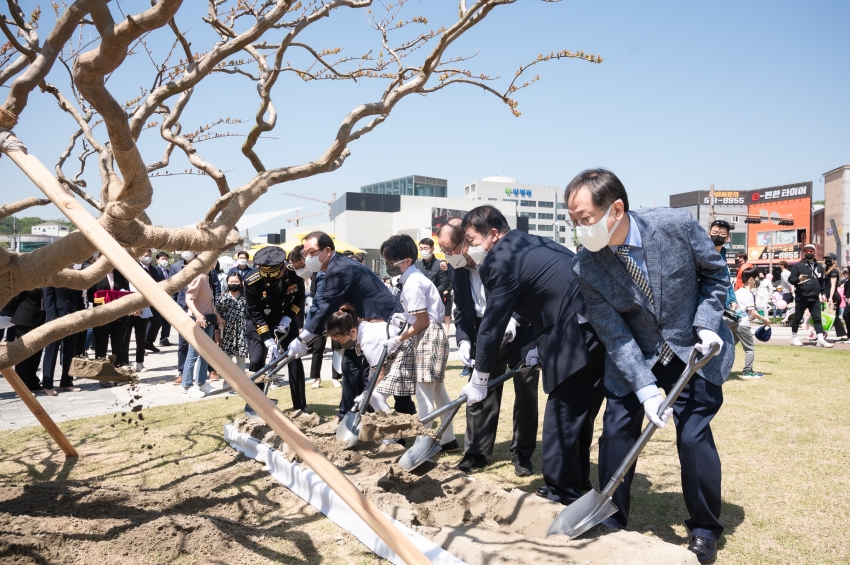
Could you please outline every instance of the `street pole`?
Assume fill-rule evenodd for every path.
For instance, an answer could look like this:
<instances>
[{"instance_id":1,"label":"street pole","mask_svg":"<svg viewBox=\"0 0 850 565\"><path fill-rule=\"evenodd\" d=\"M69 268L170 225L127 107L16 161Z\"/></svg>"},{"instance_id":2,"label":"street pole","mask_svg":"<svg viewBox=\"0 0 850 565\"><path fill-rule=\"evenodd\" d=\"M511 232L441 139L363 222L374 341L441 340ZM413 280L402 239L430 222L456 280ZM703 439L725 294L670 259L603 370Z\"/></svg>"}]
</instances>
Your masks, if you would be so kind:
<instances>
[{"instance_id":1,"label":"street pole","mask_svg":"<svg viewBox=\"0 0 850 565\"><path fill-rule=\"evenodd\" d=\"M715 209L714 204L715 200L714 193L715 195L714 184L711 183L709 193L709 225L715 221Z\"/></svg>"}]
</instances>

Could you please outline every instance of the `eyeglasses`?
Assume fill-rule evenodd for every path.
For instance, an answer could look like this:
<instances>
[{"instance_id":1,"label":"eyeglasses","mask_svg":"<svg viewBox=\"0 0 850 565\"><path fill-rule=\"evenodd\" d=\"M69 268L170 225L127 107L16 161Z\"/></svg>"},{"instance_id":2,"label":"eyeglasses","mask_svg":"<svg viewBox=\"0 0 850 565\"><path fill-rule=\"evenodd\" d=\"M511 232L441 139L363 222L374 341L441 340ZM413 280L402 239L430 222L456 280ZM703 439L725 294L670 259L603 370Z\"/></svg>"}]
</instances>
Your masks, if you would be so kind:
<instances>
[{"instance_id":1,"label":"eyeglasses","mask_svg":"<svg viewBox=\"0 0 850 565\"><path fill-rule=\"evenodd\" d=\"M381 259L381 261L384 265L397 266L398 266L408 259L403 259L399 261L391 263L389 262L385 259Z\"/></svg>"},{"instance_id":2,"label":"eyeglasses","mask_svg":"<svg viewBox=\"0 0 850 565\"><path fill-rule=\"evenodd\" d=\"M455 245L451 250L447 250L441 246L441 249L444 254L448 256L453 255L455 255L455 251L458 247L462 246L465 241L465 239L463 239Z\"/></svg>"},{"instance_id":3,"label":"eyeglasses","mask_svg":"<svg viewBox=\"0 0 850 565\"><path fill-rule=\"evenodd\" d=\"M590 222L598 216L603 215L608 211L613 204L613 203L606 208L602 208L591 216L587 216L576 220L569 219L565 220L566 225L571 228L582 227L589 227L596 224L596 221ZM614 202L620 201L619 199Z\"/></svg>"}]
</instances>

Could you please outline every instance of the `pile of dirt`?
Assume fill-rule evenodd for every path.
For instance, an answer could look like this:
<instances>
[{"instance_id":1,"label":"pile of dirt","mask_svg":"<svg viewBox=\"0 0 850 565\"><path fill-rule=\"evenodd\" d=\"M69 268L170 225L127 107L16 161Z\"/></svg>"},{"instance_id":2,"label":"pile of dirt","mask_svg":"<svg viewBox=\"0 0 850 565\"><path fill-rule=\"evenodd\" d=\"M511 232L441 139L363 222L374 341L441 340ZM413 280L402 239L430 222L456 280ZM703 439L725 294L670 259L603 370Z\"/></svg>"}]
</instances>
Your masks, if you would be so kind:
<instances>
[{"instance_id":1,"label":"pile of dirt","mask_svg":"<svg viewBox=\"0 0 850 565\"><path fill-rule=\"evenodd\" d=\"M84 378L103 381L118 382L127 382L135 380L135 374L128 368L114 366L116 358L113 354L108 356L109 357L96 359L86 359L78 357L74 357L69 371L70 375L77 378Z\"/></svg>"},{"instance_id":2,"label":"pile of dirt","mask_svg":"<svg viewBox=\"0 0 850 565\"><path fill-rule=\"evenodd\" d=\"M539 561L543 563L593 563L597 565L631 564L674 565L697 564L696 557L685 549L635 532L603 532L597 528L575 540L569 540L561 536L546 539L548 528L563 506L517 489L508 492L490 481L474 478L440 463L428 463L410 473L396 464L406 448L396 443L384 445L378 440L386 434L397 437L405 420L394 414L371 415L369 433L365 434L367 421L365 416L359 443L351 449L343 450L335 439L335 426L329 422L310 428L303 413L293 419L309 439L383 511L435 541L471 565ZM238 429L279 449L288 460L299 462L287 445L259 419L249 420L243 418L236 421Z\"/></svg>"},{"instance_id":3,"label":"pile of dirt","mask_svg":"<svg viewBox=\"0 0 850 565\"><path fill-rule=\"evenodd\" d=\"M380 411L364 414L361 419L361 430L359 434L360 441L378 441L391 438L402 438L415 437L420 435L433 434L432 430L427 430L420 422L416 415L402 414L390 409L388 412Z\"/></svg>"}]
</instances>

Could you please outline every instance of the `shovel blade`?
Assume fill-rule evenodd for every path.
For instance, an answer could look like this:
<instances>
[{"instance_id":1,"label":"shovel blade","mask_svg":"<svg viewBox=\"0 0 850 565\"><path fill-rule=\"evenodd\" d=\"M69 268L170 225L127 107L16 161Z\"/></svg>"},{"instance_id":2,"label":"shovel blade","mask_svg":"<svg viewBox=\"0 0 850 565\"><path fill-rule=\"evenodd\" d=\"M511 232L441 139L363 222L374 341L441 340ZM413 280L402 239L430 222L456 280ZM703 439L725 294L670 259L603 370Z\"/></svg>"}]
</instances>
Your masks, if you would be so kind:
<instances>
[{"instance_id":1,"label":"shovel blade","mask_svg":"<svg viewBox=\"0 0 850 565\"><path fill-rule=\"evenodd\" d=\"M258 414L250 405L246 404L244 411L246 417L250 419L253 418L258 418L259 416ZM278 404L278 399L271 399L272 403L276 405Z\"/></svg>"},{"instance_id":2,"label":"shovel blade","mask_svg":"<svg viewBox=\"0 0 850 565\"><path fill-rule=\"evenodd\" d=\"M361 426L361 418L359 412L348 411L337 428L336 435L337 441L344 450L352 447L358 443Z\"/></svg>"},{"instance_id":3,"label":"shovel blade","mask_svg":"<svg viewBox=\"0 0 850 565\"><path fill-rule=\"evenodd\" d=\"M596 490L592 490L562 510L550 526L547 535L562 534L572 539L580 535L615 513L619 510L609 497L605 497Z\"/></svg>"},{"instance_id":4,"label":"shovel blade","mask_svg":"<svg viewBox=\"0 0 850 565\"><path fill-rule=\"evenodd\" d=\"M399 461L399 466L409 472L418 467L440 452L442 447L439 441L427 435L416 437L413 446L404 453Z\"/></svg>"}]
</instances>

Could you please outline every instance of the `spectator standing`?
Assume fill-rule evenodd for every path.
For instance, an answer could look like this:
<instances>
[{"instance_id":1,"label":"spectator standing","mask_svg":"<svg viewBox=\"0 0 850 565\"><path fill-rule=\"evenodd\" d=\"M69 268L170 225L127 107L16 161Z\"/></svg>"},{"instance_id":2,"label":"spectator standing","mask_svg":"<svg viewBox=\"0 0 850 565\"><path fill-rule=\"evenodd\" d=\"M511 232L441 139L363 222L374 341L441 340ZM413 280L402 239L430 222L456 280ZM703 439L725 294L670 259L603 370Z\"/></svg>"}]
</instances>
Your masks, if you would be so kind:
<instances>
[{"instance_id":1,"label":"spectator standing","mask_svg":"<svg viewBox=\"0 0 850 565\"><path fill-rule=\"evenodd\" d=\"M789 283L795 286L795 313L792 322L792 338L790 344L794 346L803 346L798 337L798 329L806 310L809 310L816 334L816 347L833 348L833 344L826 341L821 319L821 302L825 300L822 294L824 275L824 268L816 261L816 247L812 244L807 244L802 248L803 259L792 267L789 277Z\"/></svg>"},{"instance_id":2,"label":"spectator standing","mask_svg":"<svg viewBox=\"0 0 850 565\"><path fill-rule=\"evenodd\" d=\"M154 338L162 325L162 316L151 307L146 307L150 315L146 319L148 329L142 337L144 348L157 354L160 350L153 344L153 339L149 338L150 329L156 326L153 336ZM158 270L156 266L152 261L151 250L147 249L139 259L140 265L154 281L159 282L161 280L161 274L157 272ZM127 336L129 336L131 330L129 327ZM158 318L156 324L153 318Z\"/></svg>"},{"instance_id":3,"label":"spectator standing","mask_svg":"<svg viewBox=\"0 0 850 565\"><path fill-rule=\"evenodd\" d=\"M445 310L444 325L445 332L448 338L450 332L450 328L452 320L453 302L453 289L451 285L451 277L449 276L448 288L442 293L443 302ZM445 259L440 261L440 268L447 276L449 275L447 262Z\"/></svg>"},{"instance_id":4,"label":"spectator standing","mask_svg":"<svg viewBox=\"0 0 850 565\"><path fill-rule=\"evenodd\" d=\"M756 307L762 314L766 315L768 312L770 297L772 290L772 285L771 281L772 277L768 277L762 272L757 269L757 280L754 288L754 292L756 299Z\"/></svg>"},{"instance_id":5,"label":"spectator standing","mask_svg":"<svg viewBox=\"0 0 850 565\"><path fill-rule=\"evenodd\" d=\"M838 339L845 341L848 339L848 334L842 322L841 317L840 310L843 297L839 291L840 283L839 285L840 277L837 261L837 255L830 253L824 256L825 271L824 276L822 292L828 304L833 305L835 318L833 324Z\"/></svg>"},{"instance_id":6,"label":"spectator standing","mask_svg":"<svg viewBox=\"0 0 850 565\"><path fill-rule=\"evenodd\" d=\"M44 360L42 370L42 383L45 394L55 397L58 393L54 388L54 373L60 346L61 344L61 373L59 389L63 392L77 392L82 389L73 386L69 372L73 357L75 356L78 339L78 334L72 334L48 345L45 349ZM44 302L45 316L45 321L50 322L59 318L76 312L85 308L82 292L62 287L44 287L42 290Z\"/></svg>"},{"instance_id":7,"label":"spectator standing","mask_svg":"<svg viewBox=\"0 0 850 565\"><path fill-rule=\"evenodd\" d=\"M179 336L178 343L178 359L177 364L178 374L172 384L179 385L183 385L183 373L186 357L188 350L188 342L181 336ZM179 273L184 268L186 264L194 259L195 253L191 251L184 251L180 253L181 259L174 262L169 271L169 278ZM171 296L183 310L188 312L186 301L186 291L187 287L184 287Z\"/></svg>"},{"instance_id":8,"label":"spectator standing","mask_svg":"<svg viewBox=\"0 0 850 565\"><path fill-rule=\"evenodd\" d=\"M743 287L735 292L738 305L740 309L744 314L738 321L738 331L732 333L736 344L740 341L745 353L745 360L741 378L746 379L756 379L765 377L762 373L755 372L753 368L755 353L753 337L750 326L751 320L759 319L769 328L771 323L767 318L760 314L756 307L756 300L753 292L758 275L757 268L746 269L742 274Z\"/></svg>"},{"instance_id":9,"label":"spectator standing","mask_svg":"<svg viewBox=\"0 0 850 565\"><path fill-rule=\"evenodd\" d=\"M451 288L448 273L440 267L440 261L436 260L433 253L434 249L434 241L430 238L423 238L419 243L419 253L421 260L416 261L415 266L436 288L442 302L445 304L444 293Z\"/></svg>"},{"instance_id":10,"label":"spectator standing","mask_svg":"<svg viewBox=\"0 0 850 565\"><path fill-rule=\"evenodd\" d=\"M239 251L237 254L236 264L228 270L228 277L232 274L236 274L243 283L248 274L253 269L249 266L248 251Z\"/></svg>"},{"instance_id":11,"label":"spectator standing","mask_svg":"<svg viewBox=\"0 0 850 565\"><path fill-rule=\"evenodd\" d=\"M227 291L215 303L216 310L223 320L224 324L221 338L220 347L229 357L234 358L239 369L244 372L246 367L245 361L248 355L247 342L245 335L246 302L244 297L242 280L238 273L231 272L227 278Z\"/></svg>"},{"instance_id":12,"label":"spectator standing","mask_svg":"<svg viewBox=\"0 0 850 565\"><path fill-rule=\"evenodd\" d=\"M755 267L747 261L748 258L746 252L737 252L735 258L735 262L737 266L736 281L734 287L735 292L740 288L743 287L742 276L744 270Z\"/></svg>"},{"instance_id":13,"label":"spectator standing","mask_svg":"<svg viewBox=\"0 0 850 565\"><path fill-rule=\"evenodd\" d=\"M793 296L794 287L790 284L789 279L791 273L787 261L782 260L779 264L781 269L780 276L780 280L783 294L783 298L789 305L794 302L794 294Z\"/></svg>"},{"instance_id":14,"label":"spectator standing","mask_svg":"<svg viewBox=\"0 0 850 565\"><path fill-rule=\"evenodd\" d=\"M41 288L24 291L15 296L10 303L11 322L16 326L16 338L23 336L44 323L45 313L42 308L43 292ZM42 390L42 385L39 380L37 372L41 359L43 350L40 349L16 365L15 369L21 379L31 391Z\"/></svg>"},{"instance_id":15,"label":"spectator standing","mask_svg":"<svg viewBox=\"0 0 850 565\"><path fill-rule=\"evenodd\" d=\"M124 340L127 317L122 316L106 324L93 328L93 340L95 352L95 358L105 358L110 344L112 353L116 358L116 366L122 366L125 362ZM94 293L101 290L118 290L129 291L129 283L119 271L110 270L106 277L87 290L87 300L95 307L101 307L101 303L95 300ZM111 387L113 383L105 381L98 381L101 387Z\"/></svg>"},{"instance_id":16,"label":"spectator standing","mask_svg":"<svg viewBox=\"0 0 850 565\"><path fill-rule=\"evenodd\" d=\"M212 289L209 282L209 274L199 274L188 284L185 295L185 301L190 315L197 325L202 328L208 337L213 338L213 333L216 325L224 322L216 314ZM200 398L213 390L211 386L206 384L208 364L199 354L190 343L187 350L183 374L183 387L184 395L194 398Z\"/></svg>"},{"instance_id":17,"label":"spectator standing","mask_svg":"<svg viewBox=\"0 0 850 565\"><path fill-rule=\"evenodd\" d=\"M169 341L171 326L155 309L151 308L152 315L146 342L151 345L155 343L157 334L160 333L159 346L164 348L173 344ZM169 255L161 250L156 255L156 265L152 266L149 272L156 282L160 282L170 277L170 268Z\"/></svg>"},{"instance_id":18,"label":"spectator standing","mask_svg":"<svg viewBox=\"0 0 850 565\"><path fill-rule=\"evenodd\" d=\"M141 372L146 370L143 364L145 356L147 330L149 321L152 316L151 308L148 307L132 313L127 319L124 341L124 347L125 351L129 352L132 332L135 332L136 349L135 354L135 364L134 368L136 372ZM138 292L136 288L130 283L128 283L131 292Z\"/></svg>"}]
</instances>

